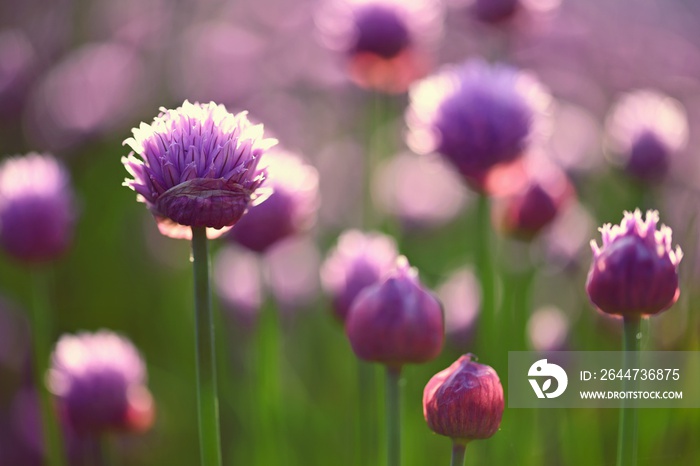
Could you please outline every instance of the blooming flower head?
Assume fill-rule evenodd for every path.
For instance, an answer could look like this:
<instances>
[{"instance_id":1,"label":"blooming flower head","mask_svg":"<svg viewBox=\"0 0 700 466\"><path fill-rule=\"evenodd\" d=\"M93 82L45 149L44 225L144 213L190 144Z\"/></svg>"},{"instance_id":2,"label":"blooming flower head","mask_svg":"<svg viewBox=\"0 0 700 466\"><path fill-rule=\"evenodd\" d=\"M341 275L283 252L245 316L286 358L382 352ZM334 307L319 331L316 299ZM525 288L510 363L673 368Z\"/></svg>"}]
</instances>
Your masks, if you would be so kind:
<instances>
[{"instance_id":1,"label":"blooming flower head","mask_svg":"<svg viewBox=\"0 0 700 466\"><path fill-rule=\"evenodd\" d=\"M679 102L667 96L651 90L638 90L623 95L616 103L611 111L606 123L608 142L608 150L613 161L622 166L628 174L642 181L649 182L661 181L670 168L673 156L686 146L688 139L688 122L685 110Z\"/></svg>"},{"instance_id":2,"label":"blooming flower head","mask_svg":"<svg viewBox=\"0 0 700 466\"><path fill-rule=\"evenodd\" d=\"M60 409L74 428L80 432L100 432L112 430L142 431L148 429L153 422L154 412L153 400L146 386L146 367L136 348L126 339L114 333L104 330L93 334L87 333L63 336L58 342L52 355L52 362L48 378L49 388L58 399Z\"/></svg>"},{"instance_id":3,"label":"blooming flower head","mask_svg":"<svg viewBox=\"0 0 700 466\"><path fill-rule=\"evenodd\" d=\"M401 256L397 260L395 270L382 281L364 289L353 302L345 323L345 329L354 352L360 359L382 363L388 366L399 367L408 363L422 363L432 360L440 354L444 339L444 329L442 307L436 297L423 287L419 280L417 271L410 267L405 257Z\"/></svg>"},{"instance_id":4,"label":"blooming flower head","mask_svg":"<svg viewBox=\"0 0 700 466\"><path fill-rule=\"evenodd\" d=\"M500 164L516 160L541 135L546 126L550 96L532 76L505 65L490 65L480 60L473 60L458 66L452 66L414 85L410 92L410 103L406 117L410 132L407 141L418 152L426 153L437 151L449 160L473 188L483 190L484 179L490 170Z\"/></svg>"},{"instance_id":5,"label":"blooming flower head","mask_svg":"<svg viewBox=\"0 0 700 466\"><path fill-rule=\"evenodd\" d=\"M662 225L659 230L656 229L659 218L658 211L647 211L646 219L642 220L641 212L637 209L634 213L626 212L620 225L605 224L601 229L603 245L599 247L592 239L593 262L589 271L586 287L590 299L602 312L623 316L640 316L656 314L667 309L675 303L680 293L679 287L678 266L682 258L682 252L678 245L674 251L671 247L672 233L669 227Z\"/></svg>"},{"instance_id":6,"label":"blooming flower head","mask_svg":"<svg viewBox=\"0 0 700 466\"><path fill-rule=\"evenodd\" d=\"M423 397L423 410L426 421L431 430L460 442L466 442L476 439L485 439L494 435L499 428L504 408L503 389L497 374L492 368L472 361L472 355L468 354L462 356L449 367L433 376L425 387Z\"/></svg>"},{"instance_id":7,"label":"blooming flower head","mask_svg":"<svg viewBox=\"0 0 700 466\"><path fill-rule=\"evenodd\" d=\"M366 233L356 230L349 230L339 237L336 248L330 252L322 267L321 274L323 286L332 298L335 315L340 321L344 322L351 305L359 293L366 287L376 283L383 278L393 269L398 253L396 245L393 238L376 232Z\"/></svg>"},{"instance_id":8,"label":"blooming flower head","mask_svg":"<svg viewBox=\"0 0 700 466\"><path fill-rule=\"evenodd\" d=\"M388 92L403 92L412 81L424 75L428 64L428 49L442 31L442 9L439 3L434 0L329 0L319 15L317 22L326 45L345 54L348 60L351 78L360 86Z\"/></svg>"},{"instance_id":9,"label":"blooming flower head","mask_svg":"<svg viewBox=\"0 0 700 466\"><path fill-rule=\"evenodd\" d=\"M173 111L161 107L161 113L150 125L143 123L133 130L133 136L125 141L134 151L122 160L127 170L134 178L125 180L125 185L137 192L139 201L145 203L156 219L161 233L174 238L191 238L191 227L207 227L209 236L216 237L226 231L239 220L251 203L260 202L263 198L259 189L266 176L265 170L257 168L264 151L276 144L276 140L263 137L263 126L250 124L245 112L234 115L228 112L223 105L191 103L187 101ZM136 159L134 152L141 157Z\"/></svg>"},{"instance_id":10,"label":"blooming flower head","mask_svg":"<svg viewBox=\"0 0 700 466\"><path fill-rule=\"evenodd\" d=\"M229 237L240 244L256 252L263 252L283 238L307 231L314 225L319 204L318 185L318 174L314 167L306 164L296 155L284 151L273 150L264 159L262 164L267 171L266 185L271 187L273 192L264 203L251 207L230 232Z\"/></svg>"},{"instance_id":11,"label":"blooming flower head","mask_svg":"<svg viewBox=\"0 0 700 466\"><path fill-rule=\"evenodd\" d=\"M51 156L31 153L25 156L9 158L0 165L0 243L7 253L18 260L29 262L42 262L56 259L69 247L72 241L77 213L68 173L61 163Z\"/></svg>"}]
</instances>

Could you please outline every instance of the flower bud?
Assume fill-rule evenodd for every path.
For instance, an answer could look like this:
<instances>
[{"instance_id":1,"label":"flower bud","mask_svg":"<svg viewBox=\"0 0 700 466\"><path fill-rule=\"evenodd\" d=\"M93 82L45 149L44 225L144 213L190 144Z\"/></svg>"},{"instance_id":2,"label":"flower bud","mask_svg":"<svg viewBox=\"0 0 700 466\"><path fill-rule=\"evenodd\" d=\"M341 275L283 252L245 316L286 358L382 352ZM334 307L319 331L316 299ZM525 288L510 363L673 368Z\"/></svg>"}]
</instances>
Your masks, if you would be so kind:
<instances>
[{"instance_id":1,"label":"flower bud","mask_svg":"<svg viewBox=\"0 0 700 466\"><path fill-rule=\"evenodd\" d=\"M472 355L468 354L462 356L449 367L433 376L425 387L423 397L423 406L424 416L431 430L439 434L464 442L476 439L485 439L494 435L499 428L504 408L503 390L498 376L493 368L472 361Z\"/></svg>"},{"instance_id":2,"label":"flower bud","mask_svg":"<svg viewBox=\"0 0 700 466\"><path fill-rule=\"evenodd\" d=\"M353 303L346 321L346 331L355 354L361 359L398 367L407 363L422 363L433 359L441 353L444 337L443 318L441 306L438 300L422 286L418 279L417 271L409 266L407 260L402 256L397 261L397 267L385 280L363 290Z\"/></svg>"},{"instance_id":3,"label":"flower bud","mask_svg":"<svg viewBox=\"0 0 700 466\"><path fill-rule=\"evenodd\" d=\"M588 275L586 289L591 301L603 312L623 316L639 316L655 314L667 309L675 303L680 293L679 287L678 266L682 258L681 248L671 249L672 234L671 229L663 225L657 232L656 228L659 218L658 211L647 211L646 220L642 221L641 212L637 209L634 213L626 212L620 225L605 224L601 229L603 245L599 247L594 240L590 241L594 257Z\"/></svg>"}]
</instances>

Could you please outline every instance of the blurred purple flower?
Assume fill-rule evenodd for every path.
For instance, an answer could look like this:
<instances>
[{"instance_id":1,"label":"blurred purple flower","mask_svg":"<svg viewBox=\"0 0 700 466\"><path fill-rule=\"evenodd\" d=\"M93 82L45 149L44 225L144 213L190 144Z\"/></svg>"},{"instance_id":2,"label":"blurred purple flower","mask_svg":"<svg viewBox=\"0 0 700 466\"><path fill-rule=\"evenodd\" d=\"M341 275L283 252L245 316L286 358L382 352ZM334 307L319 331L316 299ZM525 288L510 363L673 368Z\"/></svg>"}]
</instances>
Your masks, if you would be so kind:
<instances>
[{"instance_id":1,"label":"blurred purple flower","mask_svg":"<svg viewBox=\"0 0 700 466\"><path fill-rule=\"evenodd\" d=\"M7 159L0 166L0 243L7 253L18 260L29 262L41 262L56 259L71 245L77 213L68 173L61 163L51 156L31 153L24 156Z\"/></svg>"},{"instance_id":2,"label":"blurred purple flower","mask_svg":"<svg viewBox=\"0 0 700 466\"><path fill-rule=\"evenodd\" d=\"M250 97L260 86L261 75L260 70L264 63L263 59L266 55L266 42L262 36L219 18L192 24L179 37L178 53L172 56L171 70L167 75L168 84L175 96L202 101L211 100L229 105L240 102Z\"/></svg>"},{"instance_id":3,"label":"blurred purple flower","mask_svg":"<svg viewBox=\"0 0 700 466\"><path fill-rule=\"evenodd\" d=\"M553 306L547 306L536 310L531 316L527 324L527 332L532 347L534 351L542 352L561 351L565 350L565 347L570 325L567 316L559 309Z\"/></svg>"},{"instance_id":4,"label":"blurred purple flower","mask_svg":"<svg viewBox=\"0 0 700 466\"><path fill-rule=\"evenodd\" d=\"M91 2L89 20L91 31L97 38L120 42L139 49L152 50L157 49L167 43L170 36L168 32L175 15L175 5L165 0L123 0L117 3L109 0L98 0Z\"/></svg>"},{"instance_id":5,"label":"blurred purple flower","mask_svg":"<svg viewBox=\"0 0 700 466\"><path fill-rule=\"evenodd\" d=\"M471 4L470 11L474 17L484 22L493 23L502 21L507 19L516 13L517 9L521 6L521 0L474 0Z\"/></svg>"},{"instance_id":6,"label":"blurred purple flower","mask_svg":"<svg viewBox=\"0 0 700 466\"><path fill-rule=\"evenodd\" d=\"M468 344L473 334L473 328L480 311L481 299L481 289L477 278L472 270L467 268L462 268L453 272L437 289L437 294L444 307L445 331L448 341L457 348L463 348Z\"/></svg>"},{"instance_id":7,"label":"blurred purple flower","mask_svg":"<svg viewBox=\"0 0 700 466\"><path fill-rule=\"evenodd\" d=\"M290 311L302 308L307 305L317 296L319 289L319 281L320 253L314 241L307 237L296 237L281 241L268 251L265 257L265 264L267 268L267 278L270 289L280 306L281 310Z\"/></svg>"},{"instance_id":8,"label":"blurred purple flower","mask_svg":"<svg viewBox=\"0 0 700 466\"><path fill-rule=\"evenodd\" d=\"M443 16L442 5L435 0L329 0L320 11L317 21L324 43L330 48L344 54L347 59L350 75L354 82L363 87L388 92L404 92L413 80L423 77L430 65L430 48L441 33Z\"/></svg>"},{"instance_id":9,"label":"blurred purple flower","mask_svg":"<svg viewBox=\"0 0 700 466\"><path fill-rule=\"evenodd\" d=\"M473 362L471 353L462 356L446 369L434 375L426 385L423 395L423 411L425 419L430 429L439 434L449 437L458 442L463 443L476 439L485 439L491 437L498 431L504 409L503 389L498 376L494 369L489 366Z\"/></svg>"},{"instance_id":10,"label":"blurred purple flower","mask_svg":"<svg viewBox=\"0 0 700 466\"><path fill-rule=\"evenodd\" d=\"M20 112L30 80L36 65L35 50L25 33L18 29L0 30L0 116L12 117Z\"/></svg>"},{"instance_id":11,"label":"blurred purple flower","mask_svg":"<svg viewBox=\"0 0 700 466\"><path fill-rule=\"evenodd\" d=\"M621 165L628 174L644 182L657 182L663 179L669 170L674 155L684 148L688 140L688 123L686 113L681 103L655 91L647 90L639 90L622 95L610 112L606 125L609 152L612 160Z\"/></svg>"},{"instance_id":12,"label":"blurred purple flower","mask_svg":"<svg viewBox=\"0 0 700 466\"><path fill-rule=\"evenodd\" d=\"M393 269L398 253L397 248L393 238L376 232L366 233L356 230L351 230L343 233L338 239L337 245L328 255L321 269L321 279L325 290L332 298L335 315L339 321L344 322L351 306L358 294L365 288L376 283L387 275Z\"/></svg>"},{"instance_id":13,"label":"blurred purple flower","mask_svg":"<svg viewBox=\"0 0 700 466\"><path fill-rule=\"evenodd\" d=\"M420 156L410 153L404 153L396 156L381 165L375 175L374 189L380 208L399 218L404 226L410 228L421 228L438 227L454 219L463 208L467 199L467 193L458 176L441 158Z\"/></svg>"},{"instance_id":14,"label":"blurred purple flower","mask_svg":"<svg viewBox=\"0 0 700 466\"><path fill-rule=\"evenodd\" d=\"M94 43L77 48L46 74L32 94L28 115L29 134L38 140L38 144L48 146L55 150L65 150L89 138L104 134L122 125L145 100L147 95L147 84L144 80L144 64L140 56L130 48L116 43Z\"/></svg>"},{"instance_id":15,"label":"blurred purple flower","mask_svg":"<svg viewBox=\"0 0 700 466\"><path fill-rule=\"evenodd\" d=\"M566 174L552 166L548 169L542 166L535 172L526 173L519 182L512 181L513 191L496 198L492 212L492 220L496 227L508 235L527 241L531 240L552 223L560 212L569 202L573 200L575 191Z\"/></svg>"},{"instance_id":16,"label":"blurred purple flower","mask_svg":"<svg viewBox=\"0 0 700 466\"><path fill-rule=\"evenodd\" d=\"M161 114L149 125L144 123L132 130L134 136L124 141L134 150L121 161L134 179L127 179L124 184L137 192L139 202L144 202L154 216L162 234L175 238L191 238L191 226L207 227L210 239L221 235L239 220L251 203L263 201L262 190L258 189L266 177L265 170L257 168L262 155L277 142L273 139L264 138L262 125L254 125L249 122L245 112L234 115L228 112L223 105L191 103L187 101L175 110L161 109ZM136 159L134 152L141 157Z\"/></svg>"},{"instance_id":17,"label":"blurred purple flower","mask_svg":"<svg viewBox=\"0 0 700 466\"><path fill-rule=\"evenodd\" d=\"M146 386L146 367L139 353L130 341L114 333L103 330L96 333L82 333L75 335L64 335L58 342L52 355L52 362L48 377L49 388L58 400L60 410L76 431L97 433L111 430L140 432L149 429L154 419L154 406L152 397Z\"/></svg>"},{"instance_id":18,"label":"blurred purple flower","mask_svg":"<svg viewBox=\"0 0 700 466\"><path fill-rule=\"evenodd\" d=\"M358 358L368 361L378 362L395 368L410 363L423 363L436 358L441 352L444 339L444 328L441 304L419 281L417 270L410 267L404 256L397 258L396 267L383 281L364 288L353 302L345 322L345 330L354 351Z\"/></svg>"},{"instance_id":19,"label":"blurred purple flower","mask_svg":"<svg viewBox=\"0 0 700 466\"><path fill-rule=\"evenodd\" d=\"M213 283L217 294L226 308L231 310L243 325L250 327L257 319L257 315L261 305L263 292L261 258L247 249L237 247L233 245L226 245L218 251L214 263Z\"/></svg>"},{"instance_id":20,"label":"blurred purple flower","mask_svg":"<svg viewBox=\"0 0 700 466\"><path fill-rule=\"evenodd\" d=\"M603 243L601 247L592 239L593 260L587 279L586 288L589 298L602 312L623 316L640 316L656 314L670 308L676 301L680 293L678 271L678 266L683 256L681 249L677 246L675 250L671 249L672 233L670 228L663 225L656 231L659 216L657 211L647 211L646 220L642 220L641 212L637 209L634 213L626 212L620 225L606 224L600 229Z\"/></svg>"},{"instance_id":21,"label":"blurred purple flower","mask_svg":"<svg viewBox=\"0 0 700 466\"><path fill-rule=\"evenodd\" d=\"M227 237L256 252L262 252L286 237L307 231L315 224L319 204L318 183L318 174L315 168L305 163L296 155L285 151L272 149L259 166L267 171L266 186L271 188L273 192L262 204L252 206L248 211L235 225Z\"/></svg>"},{"instance_id":22,"label":"blurred purple flower","mask_svg":"<svg viewBox=\"0 0 700 466\"><path fill-rule=\"evenodd\" d=\"M515 160L523 154L546 129L550 96L532 76L505 65L491 65L476 59L457 66L446 67L441 72L418 83L410 91L410 102L406 117L410 132L408 138L409 143L416 152L426 153L437 151L448 159L474 189L483 190L486 175L497 165Z\"/></svg>"}]
</instances>

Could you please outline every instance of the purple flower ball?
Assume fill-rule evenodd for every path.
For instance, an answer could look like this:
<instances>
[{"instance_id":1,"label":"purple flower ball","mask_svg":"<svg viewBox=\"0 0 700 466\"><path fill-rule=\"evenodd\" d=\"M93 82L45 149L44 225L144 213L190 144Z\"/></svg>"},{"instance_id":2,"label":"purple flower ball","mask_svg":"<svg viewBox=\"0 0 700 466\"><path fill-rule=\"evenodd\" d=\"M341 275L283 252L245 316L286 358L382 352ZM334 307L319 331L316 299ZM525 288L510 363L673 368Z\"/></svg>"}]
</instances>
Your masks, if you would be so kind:
<instances>
[{"instance_id":1,"label":"purple flower ball","mask_svg":"<svg viewBox=\"0 0 700 466\"><path fill-rule=\"evenodd\" d=\"M380 281L393 269L398 255L398 251L393 238L376 232L366 233L356 230L351 230L343 233L339 238L335 249L330 252L322 267L321 274L322 282L325 289L332 298L335 316L344 323L351 306L356 297L363 289Z\"/></svg>"},{"instance_id":2,"label":"purple flower ball","mask_svg":"<svg viewBox=\"0 0 700 466\"><path fill-rule=\"evenodd\" d=\"M359 86L384 92L405 92L412 81L425 75L430 66L433 45L442 33L443 9L441 3L433 0L329 0L320 8L317 20L323 42L330 48L341 53L347 60L351 79Z\"/></svg>"},{"instance_id":3,"label":"purple flower ball","mask_svg":"<svg viewBox=\"0 0 700 466\"><path fill-rule=\"evenodd\" d=\"M627 174L640 181L650 183L662 181L670 169L674 156L686 146L688 139L688 122L685 109L679 102L667 96L652 90L637 90L624 95L615 103L606 122L607 142L607 150L612 161L623 168Z\"/></svg>"},{"instance_id":4,"label":"purple flower ball","mask_svg":"<svg viewBox=\"0 0 700 466\"><path fill-rule=\"evenodd\" d=\"M33 263L44 262L54 260L64 253L72 243L75 223L77 216L75 203L68 172L53 156L30 153L25 156L9 158L0 165L0 243L8 254L18 260Z\"/></svg>"},{"instance_id":5,"label":"purple flower ball","mask_svg":"<svg viewBox=\"0 0 700 466\"><path fill-rule=\"evenodd\" d=\"M318 185L318 174L314 167L306 164L296 155L283 151L272 150L263 161L267 174L266 185L272 188L272 194L261 204L252 206L231 230L228 237L247 248L257 252L263 252L282 239L309 230L315 223L319 204Z\"/></svg>"},{"instance_id":6,"label":"purple flower ball","mask_svg":"<svg viewBox=\"0 0 700 466\"><path fill-rule=\"evenodd\" d=\"M423 397L423 412L428 426L435 432L463 443L476 439L485 439L491 437L498 431L504 409L504 400L503 389L498 376L493 368L472 361L472 355L468 354L462 356L449 367L433 376L425 387Z\"/></svg>"},{"instance_id":7,"label":"purple flower ball","mask_svg":"<svg viewBox=\"0 0 700 466\"><path fill-rule=\"evenodd\" d=\"M417 271L410 267L405 257L401 256L397 261L396 268L385 280L364 289L354 301L347 316L345 329L353 350L358 358L369 361L379 362L392 367L399 367L408 363L422 363L432 360L440 354L444 340L443 312L440 303L435 296L425 289L419 281Z\"/></svg>"},{"instance_id":8,"label":"purple flower ball","mask_svg":"<svg viewBox=\"0 0 700 466\"><path fill-rule=\"evenodd\" d=\"M474 0L471 6L470 11L475 18L481 21L489 23L497 23L505 20L513 16L517 11L520 5L520 0Z\"/></svg>"},{"instance_id":9,"label":"purple flower ball","mask_svg":"<svg viewBox=\"0 0 700 466\"><path fill-rule=\"evenodd\" d=\"M134 150L122 162L134 179L127 179L124 184L137 192L139 201L145 203L156 219L161 233L174 238L191 238L191 227L207 227L210 238L221 235L239 220L251 203L260 202L265 198L259 189L266 176L265 171L257 167L264 152L276 144L276 140L263 137L263 126L250 124L246 111L233 116L223 105L191 103L186 101L175 110L161 109L161 113L150 125L143 123L132 131L134 136L124 141ZM134 152L141 157L136 159Z\"/></svg>"},{"instance_id":10,"label":"purple flower ball","mask_svg":"<svg viewBox=\"0 0 700 466\"><path fill-rule=\"evenodd\" d=\"M64 335L58 342L52 355L52 362L48 377L49 388L58 400L59 408L70 424L78 432L131 431L145 431L152 425L154 417L154 404L150 393L146 386L146 367L139 353L130 341L114 333L103 330L96 333L82 333L75 335Z\"/></svg>"},{"instance_id":11,"label":"purple flower ball","mask_svg":"<svg viewBox=\"0 0 700 466\"><path fill-rule=\"evenodd\" d=\"M351 49L351 53L371 53L387 59L395 56L410 45L411 39L408 26L398 11L380 3L369 3L359 8L355 13L355 20L356 34L355 41Z\"/></svg>"},{"instance_id":12,"label":"purple flower ball","mask_svg":"<svg viewBox=\"0 0 700 466\"><path fill-rule=\"evenodd\" d=\"M473 60L458 66L447 67L443 71L416 84L410 91L410 103L406 118L410 130L408 141L415 151L425 153L436 151L452 163L473 188L483 191L486 176L495 166L518 159L546 129L550 98L544 88L531 76L507 65L490 65L480 60Z\"/></svg>"},{"instance_id":13,"label":"purple flower ball","mask_svg":"<svg viewBox=\"0 0 700 466\"><path fill-rule=\"evenodd\" d=\"M681 247L671 250L672 230L664 225L657 232L656 228L659 218L658 211L647 211L646 220L642 220L641 212L637 209L634 213L626 212L620 225L605 224L601 229L603 243L600 248L594 240L590 241L594 257L588 275L586 289L590 299L602 312L622 316L642 316L656 314L669 308L676 302L680 293L678 271L678 266L682 258Z\"/></svg>"}]
</instances>

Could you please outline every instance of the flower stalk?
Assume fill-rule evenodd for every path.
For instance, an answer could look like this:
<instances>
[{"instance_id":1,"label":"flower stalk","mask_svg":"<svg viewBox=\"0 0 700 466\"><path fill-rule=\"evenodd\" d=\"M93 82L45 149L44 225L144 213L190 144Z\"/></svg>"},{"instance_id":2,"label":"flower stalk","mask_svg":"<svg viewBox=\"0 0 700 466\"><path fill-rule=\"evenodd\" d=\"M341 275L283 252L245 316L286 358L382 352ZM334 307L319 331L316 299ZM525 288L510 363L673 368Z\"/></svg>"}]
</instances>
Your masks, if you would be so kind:
<instances>
[{"instance_id":1,"label":"flower stalk","mask_svg":"<svg viewBox=\"0 0 700 466\"><path fill-rule=\"evenodd\" d=\"M209 260L206 227L192 227L192 251L194 275L195 299L197 393L199 434L202 466L222 466L221 454L215 353L214 336L214 329L209 281Z\"/></svg>"},{"instance_id":2,"label":"flower stalk","mask_svg":"<svg viewBox=\"0 0 700 466\"><path fill-rule=\"evenodd\" d=\"M466 447L466 442L461 441L453 440L452 453L450 466L463 466L464 462Z\"/></svg>"},{"instance_id":3,"label":"flower stalk","mask_svg":"<svg viewBox=\"0 0 700 466\"><path fill-rule=\"evenodd\" d=\"M45 448L45 455L48 466L65 466L66 464L61 433L55 411L53 407L52 398L44 382L48 368L48 356L50 352L50 344L52 320L50 311L49 286L49 270L36 268L33 272L33 302L31 308L31 315L32 337L34 360L34 377L40 403L42 430Z\"/></svg>"},{"instance_id":4,"label":"flower stalk","mask_svg":"<svg viewBox=\"0 0 700 466\"><path fill-rule=\"evenodd\" d=\"M638 412L633 400L624 399L622 403L620 413L617 466L637 466ZM639 362L640 336L640 328L641 318L637 316L625 316L623 325L624 337L624 342L623 346L624 352L623 371L637 367ZM623 391L636 391L637 382L633 379L624 379L623 384Z\"/></svg>"},{"instance_id":5,"label":"flower stalk","mask_svg":"<svg viewBox=\"0 0 700 466\"><path fill-rule=\"evenodd\" d=\"M400 428L401 424L400 407L400 385L401 367L387 365L386 370L386 386L385 390L386 396L386 411L387 433L387 466L400 466Z\"/></svg>"}]
</instances>

